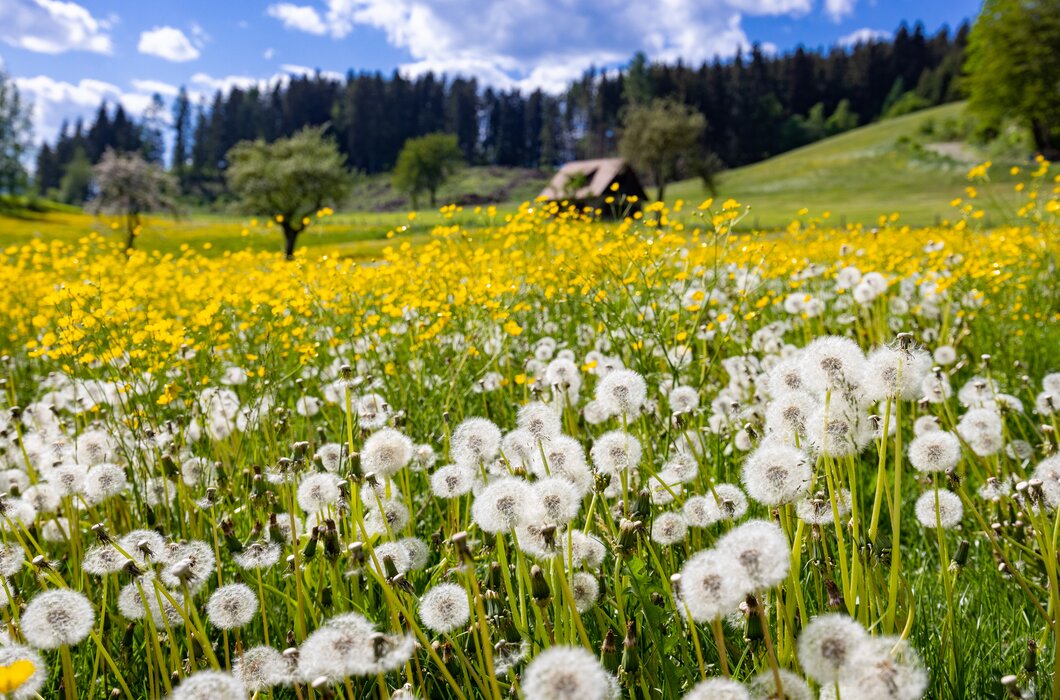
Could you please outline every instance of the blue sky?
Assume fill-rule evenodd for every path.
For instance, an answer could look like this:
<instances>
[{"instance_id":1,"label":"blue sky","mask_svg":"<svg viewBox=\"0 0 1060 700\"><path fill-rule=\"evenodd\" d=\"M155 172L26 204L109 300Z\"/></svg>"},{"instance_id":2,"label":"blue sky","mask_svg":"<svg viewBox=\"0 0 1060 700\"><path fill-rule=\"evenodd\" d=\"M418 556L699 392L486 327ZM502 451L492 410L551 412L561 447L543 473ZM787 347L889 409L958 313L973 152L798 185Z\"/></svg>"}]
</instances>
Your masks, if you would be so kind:
<instances>
[{"instance_id":1,"label":"blue sky","mask_svg":"<svg viewBox=\"0 0 1060 700\"><path fill-rule=\"evenodd\" d=\"M282 81L291 75L315 69L341 74L349 70L400 70L412 75L426 70L476 76L484 83L502 87L558 89L589 66L619 66L639 49L654 59L699 62L758 42L773 52L852 41L854 37L889 34L902 22L922 21L930 32L975 16L981 3L974 0L588 0L183 0L0 0L0 64L34 103L37 138L53 138L62 119L93 113L102 99L119 102L139 116L155 91L168 98L183 84L199 99L227 86Z\"/></svg>"}]
</instances>

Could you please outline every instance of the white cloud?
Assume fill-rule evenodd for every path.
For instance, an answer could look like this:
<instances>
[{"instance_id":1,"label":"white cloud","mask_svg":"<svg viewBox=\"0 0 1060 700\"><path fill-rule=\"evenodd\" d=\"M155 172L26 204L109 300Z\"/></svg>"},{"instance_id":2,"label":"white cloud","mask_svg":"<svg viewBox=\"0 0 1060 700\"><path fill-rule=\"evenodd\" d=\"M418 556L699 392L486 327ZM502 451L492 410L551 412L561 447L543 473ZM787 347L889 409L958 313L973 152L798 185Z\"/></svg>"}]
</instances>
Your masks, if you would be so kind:
<instances>
[{"instance_id":1,"label":"white cloud","mask_svg":"<svg viewBox=\"0 0 1060 700\"><path fill-rule=\"evenodd\" d=\"M263 53L263 58L266 60L270 60L274 57L275 53L274 49L270 47L266 49Z\"/></svg>"},{"instance_id":2,"label":"white cloud","mask_svg":"<svg viewBox=\"0 0 1060 700\"><path fill-rule=\"evenodd\" d=\"M40 53L56 54L76 50L107 54L112 52L112 43L108 32L111 22L95 18L87 9L73 2L64 2L60 0L1 0L0 5L0 40L13 46Z\"/></svg>"},{"instance_id":3,"label":"white cloud","mask_svg":"<svg viewBox=\"0 0 1060 700\"><path fill-rule=\"evenodd\" d=\"M131 81L132 86L140 93L157 94L167 97L175 97L179 92L179 88L171 84L155 80L145 79L147 80L135 79Z\"/></svg>"},{"instance_id":4,"label":"white cloud","mask_svg":"<svg viewBox=\"0 0 1060 700\"><path fill-rule=\"evenodd\" d=\"M300 6L289 3L281 3L268 6L267 11L268 15L280 20L286 28L293 29L316 35L322 35L327 32L327 28L316 9L310 6Z\"/></svg>"},{"instance_id":5,"label":"white cloud","mask_svg":"<svg viewBox=\"0 0 1060 700\"><path fill-rule=\"evenodd\" d=\"M892 36L890 31L867 28L861 28L850 33L838 39L838 43L842 46L847 47L851 47L861 43L866 43L876 41L887 40Z\"/></svg>"},{"instance_id":6,"label":"white cloud","mask_svg":"<svg viewBox=\"0 0 1060 700\"><path fill-rule=\"evenodd\" d=\"M856 0L825 0L824 7L825 12L833 21L838 22L848 16L853 14Z\"/></svg>"},{"instance_id":7,"label":"white cloud","mask_svg":"<svg viewBox=\"0 0 1060 700\"><path fill-rule=\"evenodd\" d=\"M718 55L730 56L751 44L741 24L744 15L803 15L813 9L814 0L599 0L591 4L559 0L319 0L317 5L278 4L267 10L288 28L339 39L347 36L359 25L383 31L391 45L406 50L413 59L401 68L410 75L431 71L474 76L494 86L557 90L591 66L613 66L627 61L634 51L642 50L655 60L702 62Z\"/></svg>"},{"instance_id":8,"label":"white cloud","mask_svg":"<svg viewBox=\"0 0 1060 700\"><path fill-rule=\"evenodd\" d=\"M131 117L138 118L150 104L154 92L162 92L156 88L166 84L150 81L134 81L134 91L126 91L114 84L92 79L83 79L75 83L60 81L48 76L40 75L33 77L22 77L13 79L19 90L33 102L34 139L53 141L57 135L63 120L72 122L79 117L88 117L97 110L102 101L121 104Z\"/></svg>"},{"instance_id":9,"label":"white cloud","mask_svg":"<svg viewBox=\"0 0 1060 700\"><path fill-rule=\"evenodd\" d=\"M199 58L200 54L199 50L180 29L163 25L141 33L138 46L139 53L156 56L172 62L186 62Z\"/></svg>"},{"instance_id":10,"label":"white cloud","mask_svg":"<svg viewBox=\"0 0 1060 700\"><path fill-rule=\"evenodd\" d=\"M321 70L304 66L292 64L282 64L281 71L291 76L313 76L317 74L326 79L337 81L342 81L345 77L343 73L334 71Z\"/></svg>"}]
</instances>

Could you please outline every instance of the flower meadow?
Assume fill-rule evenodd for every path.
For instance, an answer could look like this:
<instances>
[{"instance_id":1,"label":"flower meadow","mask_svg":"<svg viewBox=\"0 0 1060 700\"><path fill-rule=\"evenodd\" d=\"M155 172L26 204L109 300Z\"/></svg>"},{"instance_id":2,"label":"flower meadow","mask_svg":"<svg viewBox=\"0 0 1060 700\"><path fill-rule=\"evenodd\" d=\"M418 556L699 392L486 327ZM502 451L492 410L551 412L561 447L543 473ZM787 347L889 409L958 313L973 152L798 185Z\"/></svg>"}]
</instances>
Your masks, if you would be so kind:
<instances>
[{"instance_id":1,"label":"flower meadow","mask_svg":"<svg viewBox=\"0 0 1060 700\"><path fill-rule=\"evenodd\" d=\"M395 243L373 264L303 252L290 264L268 253L124 253L94 235L75 242L35 241L2 252L0 431L0 694L10 698L299 698L600 700L614 698L901 700L925 697L1058 697L1060 662L1060 290L1057 285L1060 184L1041 161L1019 186L1027 198L1013 225L988 229L972 183L950 222L912 229L891 215L874 227L834 227L826 216L803 216L782 233L746 234L735 229L748 210L735 202L646 207L645 212L609 221L541 202L470 228L454 215L423 244Z\"/></svg>"}]
</instances>

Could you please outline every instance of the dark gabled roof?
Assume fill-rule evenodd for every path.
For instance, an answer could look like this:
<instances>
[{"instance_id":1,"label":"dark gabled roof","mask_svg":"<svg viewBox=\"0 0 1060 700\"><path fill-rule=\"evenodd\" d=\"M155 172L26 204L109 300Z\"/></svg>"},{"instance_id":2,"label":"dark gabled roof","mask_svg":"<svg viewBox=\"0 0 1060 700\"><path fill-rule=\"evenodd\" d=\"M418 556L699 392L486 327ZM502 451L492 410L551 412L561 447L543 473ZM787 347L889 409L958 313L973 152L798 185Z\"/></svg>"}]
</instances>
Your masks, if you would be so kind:
<instances>
[{"instance_id":1,"label":"dark gabled roof","mask_svg":"<svg viewBox=\"0 0 1060 700\"><path fill-rule=\"evenodd\" d=\"M611 183L630 167L624 158L603 158L568 162L562 166L538 196L550 200L572 199L579 200L604 196ZM579 174L587 177L588 183L574 192L568 191L568 183Z\"/></svg>"}]
</instances>

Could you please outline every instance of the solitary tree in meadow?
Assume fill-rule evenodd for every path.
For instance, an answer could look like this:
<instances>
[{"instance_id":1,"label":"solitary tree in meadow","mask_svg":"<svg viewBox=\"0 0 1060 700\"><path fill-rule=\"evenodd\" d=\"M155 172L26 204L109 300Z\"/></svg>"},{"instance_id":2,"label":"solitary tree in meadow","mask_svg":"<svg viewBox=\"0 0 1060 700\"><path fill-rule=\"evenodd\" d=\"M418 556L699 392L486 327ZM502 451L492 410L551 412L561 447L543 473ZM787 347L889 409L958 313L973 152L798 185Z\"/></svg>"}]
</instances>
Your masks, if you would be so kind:
<instances>
[{"instance_id":1,"label":"solitary tree in meadow","mask_svg":"<svg viewBox=\"0 0 1060 700\"><path fill-rule=\"evenodd\" d=\"M465 162L455 134L435 133L407 140L398 157L393 176L394 187L408 195L416 208L419 195L428 192L431 207L436 206L436 193L445 180Z\"/></svg>"},{"instance_id":2,"label":"solitary tree in meadow","mask_svg":"<svg viewBox=\"0 0 1060 700\"><path fill-rule=\"evenodd\" d=\"M657 99L648 104L631 106L626 113L620 147L623 156L635 166L650 173L658 189L657 199L664 200L666 184L675 177L679 162L684 158L692 162L702 156L700 141L706 126L706 121L702 113L670 99Z\"/></svg>"},{"instance_id":3,"label":"solitary tree in meadow","mask_svg":"<svg viewBox=\"0 0 1060 700\"><path fill-rule=\"evenodd\" d=\"M1050 159L1060 156L1060 0L986 0L970 34L966 67L970 109L996 126L1002 119L1012 119L1029 128L1037 150Z\"/></svg>"},{"instance_id":4,"label":"solitary tree in meadow","mask_svg":"<svg viewBox=\"0 0 1060 700\"><path fill-rule=\"evenodd\" d=\"M108 149L93 170L97 192L89 207L93 213L121 216L126 239L126 250L133 249L136 236L140 233L143 214L150 212L175 209L175 202L172 195L176 188L175 180L159 165L147 162L139 153L121 153Z\"/></svg>"},{"instance_id":5,"label":"solitary tree in meadow","mask_svg":"<svg viewBox=\"0 0 1060 700\"><path fill-rule=\"evenodd\" d=\"M348 193L351 179L342 156L332 139L324 136L324 127L305 128L288 138L281 138L269 144L262 140L240 142L228 152L227 180L230 187L240 199L243 207L248 213L271 217L278 222L283 232L285 242L284 251L287 259L293 259L297 238L308 224L310 216L324 208L336 206Z\"/></svg>"}]
</instances>

